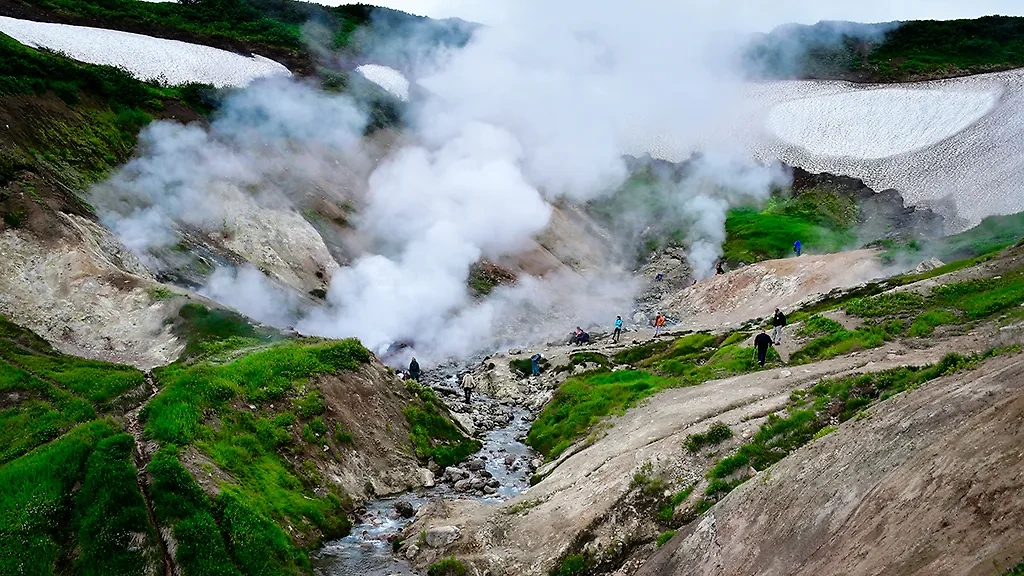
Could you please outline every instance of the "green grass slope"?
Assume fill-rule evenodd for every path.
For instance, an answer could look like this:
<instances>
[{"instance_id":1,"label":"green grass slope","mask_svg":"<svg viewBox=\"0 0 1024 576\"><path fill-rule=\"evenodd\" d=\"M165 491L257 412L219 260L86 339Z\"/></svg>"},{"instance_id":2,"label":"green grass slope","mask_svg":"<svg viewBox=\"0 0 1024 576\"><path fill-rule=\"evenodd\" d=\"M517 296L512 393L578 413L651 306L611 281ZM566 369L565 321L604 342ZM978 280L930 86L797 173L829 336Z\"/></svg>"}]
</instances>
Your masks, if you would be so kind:
<instances>
[{"instance_id":1,"label":"green grass slope","mask_svg":"<svg viewBox=\"0 0 1024 576\"><path fill-rule=\"evenodd\" d=\"M745 54L746 63L754 75L778 78L815 78L875 82L900 82L936 79L1003 70L1024 66L1024 17L986 16L981 18L942 21L926 20L877 25L825 22L810 26L783 26L752 43Z\"/></svg>"}]
</instances>

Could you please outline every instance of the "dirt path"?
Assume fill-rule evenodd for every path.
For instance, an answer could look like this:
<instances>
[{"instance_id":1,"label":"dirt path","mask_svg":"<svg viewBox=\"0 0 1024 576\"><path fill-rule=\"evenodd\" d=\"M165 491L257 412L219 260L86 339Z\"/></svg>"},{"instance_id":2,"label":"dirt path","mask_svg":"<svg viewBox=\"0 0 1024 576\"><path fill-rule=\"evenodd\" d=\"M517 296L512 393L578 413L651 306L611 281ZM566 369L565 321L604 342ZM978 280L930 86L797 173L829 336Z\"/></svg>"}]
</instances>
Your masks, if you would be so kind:
<instances>
[{"instance_id":1,"label":"dirt path","mask_svg":"<svg viewBox=\"0 0 1024 576\"><path fill-rule=\"evenodd\" d=\"M171 551L172 547L168 543L170 535L166 533L157 521L153 507L150 491L150 479L147 470L156 445L145 440L143 427L138 417L148 403L157 395L159 391L155 384L155 380L151 371L147 371L145 375L146 385L151 392L147 398L135 408L125 414L127 432L133 436L135 449L133 455L134 460L137 471L137 484L145 502L150 525L154 528L162 556L164 576L175 576L181 572L175 562Z\"/></svg>"}]
</instances>

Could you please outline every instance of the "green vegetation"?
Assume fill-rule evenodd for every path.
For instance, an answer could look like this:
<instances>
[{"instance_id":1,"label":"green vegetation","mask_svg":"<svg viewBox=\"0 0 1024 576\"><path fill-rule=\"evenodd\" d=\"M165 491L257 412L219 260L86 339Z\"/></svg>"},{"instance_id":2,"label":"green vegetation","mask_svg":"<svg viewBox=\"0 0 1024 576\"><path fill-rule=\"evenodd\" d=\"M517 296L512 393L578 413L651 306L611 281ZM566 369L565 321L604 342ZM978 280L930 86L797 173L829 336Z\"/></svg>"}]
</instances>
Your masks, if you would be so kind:
<instances>
[{"instance_id":1,"label":"green vegetation","mask_svg":"<svg viewBox=\"0 0 1024 576\"><path fill-rule=\"evenodd\" d=\"M802 77L847 79L875 82L900 82L951 77L1007 69L1024 66L1024 43L1021 39L1024 28L1024 17L987 16L973 20L925 21L907 21L894 26L883 24L861 24L824 22L811 26L789 26L778 29L750 47L747 57L750 66L771 77Z\"/></svg>"},{"instance_id":2,"label":"green vegetation","mask_svg":"<svg viewBox=\"0 0 1024 576\"><path fill-rule=\"evenodd\" d=\"M993 278L975 279L935 286L924 295L910 291L892 292L833 300L827 305L833 307L842 306L847 314L865 319L864 325L854 330L848 330L835 321L816 314L805 318L802 326L795 331L798 336L815 338L791 355L790 362L800 363L826 359L857 350L873 348L901 336L922 337L930 336L938 327L946 325L965 325L1001 314L1017 317L1024 315L1019 305L1024 299L1024 270L1016 270ZM896 285L917 281L919 275L891 280Z\"/></svg>"},{"instance_id":3,"label":"green vegetation","mask_svg":"<svg viewBox=\"0 0 1024 576\"><path fill-rule=\"evenodd\" d=\"M584 366L588 364L597 364L597 370L605 370L611 368L611 363L607 356L596 352L578 352L572 354L569 359L569 363L555 368L555 373L568 372L573 372L577 366Z\"/></svg>"},{"instance_id":4,"label":"green vegetation","mask_svg":"<svg viewBox=\"0 0 1024 576\"><path fill-rule=\"evenodd\" d=\"M410 380L406 382L407 387L417 395L420 404L408 406L404 412L411 428L410 437L418 457L432 460L443 468L460 462L479 450L482 446L480 442L466 437L443 413L443 405L433 391Z\"/></svg>"},{"instance_id":5,"label":"green vegetation","mask_svg":"<svg viewBox=\"0 0 1024 576\"><path fill-rule=\"evenodd\" d=\"M904 23L888 34L883 42L868 55L868 64L880 77L896 81L911 78L924 78L944 77L1019 67L1024 65L1024 18L989 16L971 20L933 21L913 21Z\"/></svg>"},{"instance_id":6,"label":"green vegetation","mask_svg":"<svg viewBox=\"0 0 1024 576\"><path fill-rule=\"evenodd\" d=\"M1024 561L1015 567L1007 571L1003 576L1024 576Z\"/></svg>"},{"instance_id":7,"label":"green vegetation","mask_svg":"<svg viewBox=\"0 0 1024 576\"><path fill-rule=\"evenodd\" d=\"M181 307L179 314L180 320L175 327L179 334L186 339L186 347L179 361L202 356L210 356L280 340L281 338L276 332L268 329L259 329L253 326L248 319L233 311L222 309L210 309L198 303L188 303Z\"/></svg>"},{"instance_id":8,"label":"green vegetation","mask_svg":"<svg viewBox=\"0 0 1024 576\"><path fill-rule=\"evenodd\" d=\"M68 550L76 532L72 527L72 519L79 518L79 525L110 502L94 503L78 501L87 508L76 507L75 486L86 479L88 469L94 472L93 481L86 487L94 485L100 462L87 466L91 454L101 441L116 434L119 430L112 421L98 420L78 426L57 440L0 467L0 574L53 575L55 562ZM116 535L111 539L98 539L84 543L83 553L92 554L105 550L123 560L128 549L117 549ZM127 520L131 514L127 512L120 520Z\"/></svg>"},{"instance_id":9,"label":"green vegetation","mask_svg":"<svg viewBox=\"0 0 1024 576\"><path fill-rule=\"evenodd\" d=\"M1011 215L987 217L977 226L954 235L930 240L924 245L916 241L900 242L888 240L873 244L885 250L880 257L885 264L908 261L914 262L933 257L948 263L937 270L928 272L929 277L957 270L990 258L1000 251L1021 241L1024 236L1024 212Z\"/></svg>"},{"instance_id":10,"label":"green vegetation","mask_svg":"<svg viewBox=\"0 0 1024 576\"><path fill-rule=\"evenodd\" d=\"M827 253L840 251L857 243L855 229L857 224L858 208L852 197L824 189L809 189L789 197L777 194L772 197L763 209L741 207L730 210L726 222L727 241L723 247L725 260L731 264L787 257L793 253L794 242L800 239L804 253Z\"/></svg>"},{"instance_id":11,"label":"green vegetation","mask_svg":"<svg viewBox=\"0 0 1024 576\"><path fill-rule=\"evenodd\" d=\"M684 443L687 450L693 453L699 452L704 446L716 445L732 437L733 433L729 426L721 422L715 422L710 427L706 433L697 433L688 435Z\"/></svg>"},{"instance_id":12,"label":"green vegetation","mask_svg":"<svg viewBox=\"0 0 1024 576\"><path fill-rule=\"evenodd\" d=\"M581 576L585 574L590 564L586 556L575 554L567 556L560 562L558 566L551 571L551 576Z\"/></svg>"},{"instance_id":13,"label":"green vegetation","mask_svg":"<svg viewBox=\"0 0 1024 576\"><path fill-rule=\"evenodd\" d=\"M760 471L777 462L796 449L834 429L834 422L845 422L880 401L939 377L974 368L986 359L1009 350L992 350L986 353L966 356L950 353L937 364L924 368L906 367L830 380L823 380L808 390L794 392L784 418L772 413L750 441L742 446L733 454L717 462L707 475L709 482L705 491L706 497L703 505L709 507L715 500L745 481L748 477L745 471L748 466Z\"/></svg>"},{"instance_id":14,"label":"green vegetation","mask_svg":"<svg viewBox=\"0 0 1024 576\"><path fill-rule=\"evenodd\" d=\"M141 413L147 435L165 446L149 466L154 478L153 495L160 523L172 527L179 542L178 562L194 564L211 574L256 573L299 573L309 569L305 549L324 539L344 535L351 527L345 513L348 500L333 484L323 482L314 465L295 469L284 456L302 453L304 445L296 441L299 437L318 446L329 445L333 439L323 415L323 397L317 389L309 390L309 382L318 375L355 370L372 357L356 340L333 342L287 342L250 352L222 365L205 361L189 365L175 364L156 371L161 392ZM221 484L221 493L213 500L205 496L179 461L178 452L188 445L200 451L232 480ZM258 407L255 411L236 409L237 401ZM291 526L291 534L284 531L282 526ZM215 545L204 545L212 537Z\"/></svg>"},{"instance_id":15,"label":"green vegetation","mask_svg":"<svg viewBox=\"0 0 1024 576\"><path fill-rule=\"evenodd\" d=\"M697 485L693 484L682 490L675 493L666 505L661 508L658 513L658 520L664 524L668 525L672 523L675 513L676 508L690 496Z\"/></svg>"},{"instance_id":16,"label":"green vegetation","mask_svg":"<svg viewBox=\"0 0 1024 576\"><path fill-rule=\"evenodd\" d=\"M511 373L521 378L529 377L532 373L532 361L527 357L526 359L514 359L509 361L509 368ZM539 372L543 374L545 372L550 368L550 364L547 358L542 357L539 362Z\"/></svg>"},{"instance_id":17,"label":"green vegetation","mask_svg":"<svg viewBox=\"0 0 1024 576\"><path fill-rule=\"evenodd\" d=\"M432 564L428 567L428 576L466 576L467 570L463 563L452 556L441 560Z\"/></svg>"},{"instance_id":18,"label":"green vegetation","mask_svg":"<svg viewBox=\"0 0 1024 576\"><path fill-rule=\"evenodd\" d=\"M617 363L628 361L639 369L613 371L605 368L578 375L564 382L532 425L527 437L527 443L549 459L555 458L607 416L622 413L644 398L666 388L696 385L706 381L757 370L753 348L742 347L736 337L696 332L673 340L658 341L619 352L614 358ZM768 359L773 363L778 361L778 356L772 350Z\"/></svg>"},{"instance_id":19,"label":"green vegetation","mask_svg":"<svg viewBox=\"0 0 1024 576\"><path fill-rule=\"evenodd\" d=\"M141 574L146 564L145 549L133 543L134 535L144 535L149 548L153 547L155 535L149 523L145 504L136 482L136 469L132 461L134 441L130 435L121 433L100 441L87 460L82 486L75 495L75 524L81 552L75 563L77 574L94 576Z\"/></svg>"},{"instance_id":20,"label":"green vegetation","mask_svg":"<svg viewBox=\"0 0 1024 576\"><path fill-rule=\"evenodd\" d=\"M656 540L656 546L659 548L673 538L677 532L676 530L669 530L659 534Z\"/></svg>"}]
</instances>

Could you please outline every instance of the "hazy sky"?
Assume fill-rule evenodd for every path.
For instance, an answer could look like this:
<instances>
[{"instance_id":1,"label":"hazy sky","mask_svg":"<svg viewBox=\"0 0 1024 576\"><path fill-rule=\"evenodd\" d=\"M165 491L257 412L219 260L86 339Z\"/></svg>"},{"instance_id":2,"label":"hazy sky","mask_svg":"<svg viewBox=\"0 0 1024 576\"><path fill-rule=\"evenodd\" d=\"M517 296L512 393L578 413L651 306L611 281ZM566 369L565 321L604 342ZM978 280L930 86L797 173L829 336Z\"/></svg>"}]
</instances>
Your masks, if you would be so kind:
<instances>
[{"instance_id":1,"label":"hazy sky","mask_svg":"<svg viewBox=\"0 0 1024 576\"><path fill-rule=\"evenodd\" d=\"M812 23L822 20L847 20L863 22L875 22L897 20L971 18L994 14L1024 16L1024 2L1017 0L844 0L833 2L823 2L819 0L783 0L772 2L761 0L720 0L715 3L727 8L742 16L738 19L737 28L748 30L767 30L779 24L790 22ZM507 15L507 6L523 0L380 0L371 3L438 18L454 16L469 20L493 24L499 23ZM673 0L677 3L699 5L716 0ZM349 3L342 0L320 0L325 4ZM629 2L623 2L624 9L628 10Z\"/></svg>"}]
</instances>

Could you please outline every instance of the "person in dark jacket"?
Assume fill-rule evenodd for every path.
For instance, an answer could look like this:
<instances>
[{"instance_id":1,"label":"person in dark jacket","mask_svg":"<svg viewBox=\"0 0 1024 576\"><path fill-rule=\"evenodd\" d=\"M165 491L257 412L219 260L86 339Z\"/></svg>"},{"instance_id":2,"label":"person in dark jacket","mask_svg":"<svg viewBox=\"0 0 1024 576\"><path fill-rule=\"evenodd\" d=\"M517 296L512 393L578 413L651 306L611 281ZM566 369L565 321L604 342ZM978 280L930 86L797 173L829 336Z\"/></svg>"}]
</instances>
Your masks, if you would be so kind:
<instances>
[{"instance_id":1,"label":"person in dark jacket","mask_svg":"<svg viewBox=\"0 0 1024 576\"><path fill-rule=\"evenodd\" d=\"M716 275L720 275L725 274L724 266L723 262L718 262L716 266Z\"/></svg>"},{"instance_id":2,"label":"person in dark jacket","mask_svg":"<svg viewBox=\"0 0 1024 576\"><path fill-rule=\"evenodd\" d=\"M768 350L772 345L772 339L763 328L760 333L754 338L755 353L759 366L764 367L766 360Z\"/></svg>"},{"instance_id":3,"label":"person in dark jacket","mask_svg":"<svg viewBox=\"0 0 1024 576\"><path fill-rule=\"evenodd\" d=\"M776 307L772 323L773 325L772 340L774 345L779 345L781 342L781 338L783 327L786 326L787 320L785 315Z\"/></svg>"},{"instance_id":4,"label":"person in dark jacket","mask_svg":"<svg viewBox=\"0 0 1024 576\"><path fill-rule=\"evenodd\" d=\"M415 357L413 357L410 363L409 368L409 374L412 379L418 381L420 374L420 367Z\"/></svg>"}]
</instances>

